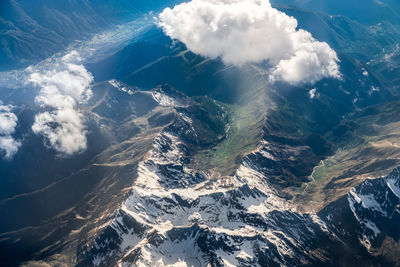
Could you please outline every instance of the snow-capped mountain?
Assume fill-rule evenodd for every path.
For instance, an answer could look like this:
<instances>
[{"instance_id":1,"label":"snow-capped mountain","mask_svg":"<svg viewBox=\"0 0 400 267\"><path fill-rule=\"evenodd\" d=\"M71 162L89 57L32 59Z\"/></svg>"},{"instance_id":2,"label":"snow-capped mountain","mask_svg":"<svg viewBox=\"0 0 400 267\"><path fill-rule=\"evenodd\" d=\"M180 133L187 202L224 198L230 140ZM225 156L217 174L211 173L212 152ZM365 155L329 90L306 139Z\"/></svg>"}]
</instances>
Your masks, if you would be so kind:
<instances>
[{"instance_id":1,"label":"snow-capped mountain","mask_svg":"<svg viewBox=\"0 0 400 267\"><path fill-rule=\"evenodd\" d=\"M233 176L215 177L213 173L192 169L189 148L198 138L190 113L181 111L173 104L178 101L161 91L155 91L152 96L162 105L172 105L175 110L175 121L154 138L152 149L138 167L137 176L126 200L105 225L98 228L92 241L81 246L78 256L78 266L238 266L277 266L354 264L360 260L366 264L373 264L374 252L382 246L383 239L392 238L397 240L400 231L399 194L400 175L397 169L388 177L365 181L346 196L333 203L318 213L302 213L296 210L295 206L269 185L268 178L262 172L266 160L274 161L276 156L269 153L268 141L263 141L258 149L245 158ZM338 257L343 257L342 261L337 261Z\"/></svg>"},{"instance_id":2,"label":"snow-capped mountain","mask_svg":"<svg viewBox=\"0 0 400 267\"><path fill-rule=\"evenodd\" d=\"M369 254L374 255L378 254L387 246L391 246L400 239L400 204L399 200L400 194L400 171L397 167L386 177L374 179L369 179L353 189L345 196L328 206L318 214L326 223L333 233L339 236L346 243L353 248L357 247L361 245ZM394 262L398 262L399 256L389 250L385 252Z\"/></svg>"}]
</instances>

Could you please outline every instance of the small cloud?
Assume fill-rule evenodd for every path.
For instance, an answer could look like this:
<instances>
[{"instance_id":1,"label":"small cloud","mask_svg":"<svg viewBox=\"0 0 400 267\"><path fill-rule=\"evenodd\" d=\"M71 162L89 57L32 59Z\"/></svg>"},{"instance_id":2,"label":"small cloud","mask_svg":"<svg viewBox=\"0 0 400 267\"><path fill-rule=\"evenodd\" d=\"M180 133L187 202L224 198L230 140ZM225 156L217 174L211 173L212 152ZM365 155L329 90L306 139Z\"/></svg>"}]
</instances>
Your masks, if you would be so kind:
<instances>
[{"instance_id":1,"label":"small cloud","mask_svg":"<svg viewBox=\"0 0 400 267\"><path fill-rule=\"evenodd\" d=\"M314 99L315 97L319 97L319 93L317 93L317 89L316 88L312 88L314 89L309 90L309 93L308 91L310 99Z\"/></svg>"},{"instance_id":2,"label":"small cloud","mask_svg":"<svg viewBox=\"0 0 400 267\"><path fill-rule=\"evenodd\" d=\"M271 67L270 82L283 81L293 84L314 83L326 77L341 78L338 64L339 60L334 50L326 43L315 40L310 33L303 30L297 30L297 20L272 7L268 0L192 0L192 1L176 5L173 9L167 8L159 15L157 23L170 38L180 40L193 52L209 58L220 58L227 64L241 65L247 63L256 63L267 61Z\"/></svg>"},{"instance_id":3,"label":"small cloud","mask_svg":"<svg viewBox=\"0 0 400 267\"><path fill-rule=\"evenodd\" d=\"M12 136L0 136L0 149L3 153L4 154L4 158L9 159L10 159L17 153L19 148L21 145L21 143L20 142L15 140Z\"/></svg>"},{"instance_id":4,"label":"small cloud","mask_svg":"<svg viewBox=\"0 0 400 267\"><path fill-rule=\"evenodd\" d=\"M379 87L371 86L369 92L368 93L370 97L374 92L379 92L380 90L380 88Z\"/></svg>"},{"instance_id":5,"label":"small cloud","mask_svg":"<svg viewBox=\"0 0 400 267\"><path fill-rule=\"evenodd\" d=\"M369 75L369 74L364 68L360 69L362 70L362 74L366 77L370 76Z\"/></svg>"},{"instance_id":6,"label":"small cloud","mask_svg":"<svg viewBox=\"0 0 400 267\"><path fill-rule=\"evenodd\" d=\"M7 159L11 159L17 152L21 144L20 142L15 140L12 135L15 131L16 125L17 127L18 120L17 116L12 112L13 106L9 105L4 105L0 100L0 150L3 157Z\"/></svg>"},{"instance_id":7,"label":"small cloud","mask_svg":"<svg viewBox=\"0 0 400 267\"><path fill-rule=\"evenodd\" d=\"M87 147L86 143L87 143L86 137L87 131L83 122L82 114L80 112L70 108L65 108L63 109L58 109L51 112L46 112L40 113L35 116L35 121L32 127L33 132L45 136L50 146L57 151L63 154L71 155L77 152L84 151Z\"/></svg>"},{"instance_id":8,"label":"small cloud","mask_svg":"<svg viewBox=\"0 0 400 267\"><path fill-rule=\"evenodd\" d=\"M29 81L34 84L40 87L40 91L35 100L42 108L50 108L50 111L43 112L36 115L32 129L34 133L42 135L45 137L50 147L63 154L70 155L85 150L87 146L86 136L87 132L84 122L83 116L79 109L79 104L88 100L93 95L89 85L93 82L93 76L79 62L81 60L77 52L73 51L63 57L54 61L44 69L32 69Z\"/></svg>"}]
</instances>

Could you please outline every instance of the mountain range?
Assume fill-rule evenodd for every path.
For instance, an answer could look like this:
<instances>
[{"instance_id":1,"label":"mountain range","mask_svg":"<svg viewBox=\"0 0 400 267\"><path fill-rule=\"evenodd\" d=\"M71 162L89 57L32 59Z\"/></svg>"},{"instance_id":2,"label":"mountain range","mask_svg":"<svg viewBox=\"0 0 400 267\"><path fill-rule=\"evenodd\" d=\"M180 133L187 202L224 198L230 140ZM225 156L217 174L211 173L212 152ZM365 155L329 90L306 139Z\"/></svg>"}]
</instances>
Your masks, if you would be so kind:
<instances>
[{"instance_id":1,"label":"mountain range","mask_svg":"<svg viewBox=\"0 0 400 267\"><path fill-rule=\"evenodd\" d=\"M311 84L271 83L268 63L258 62L237 66L193 52L184 43L170 38L154 19L167 6L173 7L181 1L47 1L6 0L0 4L0 105L8 105L19 120L12 137L21 144L12 158L1 155L0 164L0 266L356 266L400 266L400 161L399 78L400 5L393 0L343 1L271 0L273 7L297 20L299 28L309 31L315 39L326 43L337 52L341 79L328 77ZM83 132L85 143L72 153L66 153L64 138L52 142L51 130L64 129L57 116L63 112L79 117L76 144ZM63 102L52 105L45 87L68 83L72 80L78 81L79 94L62 89L58 93L61 99L73 99L72 108ZM48 128L35 130L40 113L53 116Z\"/></svg>"}]
</instances>

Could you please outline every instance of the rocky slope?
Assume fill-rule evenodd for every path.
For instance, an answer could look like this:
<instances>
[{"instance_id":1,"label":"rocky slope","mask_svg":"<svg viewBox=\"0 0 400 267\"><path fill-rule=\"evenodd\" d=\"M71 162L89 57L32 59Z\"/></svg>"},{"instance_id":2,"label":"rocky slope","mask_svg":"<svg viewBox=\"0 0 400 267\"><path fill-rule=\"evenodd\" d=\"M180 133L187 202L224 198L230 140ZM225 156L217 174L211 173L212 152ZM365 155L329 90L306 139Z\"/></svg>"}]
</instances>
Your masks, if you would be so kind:
<instances>
[{"instance_id":1,"label":"rocky slope","mask_svg":"<svg viewBox=\"0 0 400 267\"><path fill-rule=\"evenodd\" d=\"M35 174L53 181L44 187L30 192L17 194L12 197L2 199L0 203L0 212L3 218L0 224L1 233L0 242L0 265L14 266L21 261L37 257L42 258L56 253L61 250L72 257L75 253L74 244L96 225L104 223L109 213L116 209L125 198L123 190L131 184L136 175L137 163L141 161L151 146L153 140L165 126L169 125L174 118L174 114L170 107L161 104L164 100L161 87L149 92L141 92L116 82L111 81L93 86L93 98L81 108L87 117L91 132L89 137L98 149L90 149L86 152L78 156L68 165L68 159L49 156L45 159L49 167L38 168L36 164ZM39 148L30 152L28 146L21 155L27 162L41 154L49 153L46 148L39 149L43 143L39 143ZM32 172L30 164L25 164L25 168L18 169L16 175L23 176ZM53 168L58 168L57 173L62 177L46 175ZM9 162L7 166L15 166L16 162ZM27 132L25 138L33 138ZM35 107L24 107L29 111ZM69 264L73 259L66 259ZM78 165L76 160L81 161Z\"/></svg>"},{"instance_id":2,"label":"rocky slope","mask_svg":"<svg viewBox=\"0 0 400 267\"><path fill-rule=\"evenodd\" d=\"M383 240L389 238L397 244L399 231L400 177L397 168L389 177L366 181L355 188L346 196L333 203L317 214L300 212L269 185L266 162L273 162L284 155L274 154L267 141L263 141L257 150L246 157L233 176L217 177L213 174L194 169L189 156L190 146L198 141L190 113L179 112L177 107L174 123L167 127L154 139L151 151L139 165L136 179L126 200L107 224L98 228L90 241L81 244L78 254L78 266L230 266L335 265L351 265L361 261L366 265L371 265L378 260L391 264L397 260L378 252Z\"/></svg>"}]
</instances>

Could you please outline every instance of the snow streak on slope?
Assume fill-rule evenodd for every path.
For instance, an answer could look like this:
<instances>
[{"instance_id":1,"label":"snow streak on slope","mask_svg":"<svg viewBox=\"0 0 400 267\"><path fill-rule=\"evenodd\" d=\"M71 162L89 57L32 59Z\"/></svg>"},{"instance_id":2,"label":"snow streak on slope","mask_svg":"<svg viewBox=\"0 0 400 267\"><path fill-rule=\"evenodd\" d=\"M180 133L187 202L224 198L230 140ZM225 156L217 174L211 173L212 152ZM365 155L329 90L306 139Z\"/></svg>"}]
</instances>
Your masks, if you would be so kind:
<instances>
[{"instance_id":1,"label":"snow streak on slope","mask_svg":"<svg viewBox=\"0 0 400 267\"><path fill-rule=\"evenodd\" d=\"M380 248L384 239L388 237L398 240L398 234L400 231L400 199L398 194L400 191L399 185L400 181L399 169L397 168L388 177L367 180L363 183L351 190L348 194L337 201L332 203L319 213L320 217L326 222L331 231L353 246L359 245L369 253L373 252L376 248Z\"/></svg>"},{"instance_id":2,"label":"snow streak on slope","mask_svg":"<svg viewBox=\"0 0 400 267\"><path fill-rule=\"evenodd\" d=\"M376 238L383 232L388 230L387 223L395 213L399 213L397 209L399 204L399 197L398 193L400 192L399 183L399 174L398 169L395 169L390 176L385 179L368 180L359 186L351 190L347 197L349 205L354 217L357 221L359 226L357 233L361 243L368 249L370 249Z\"/></svg>"}]
</instances>

